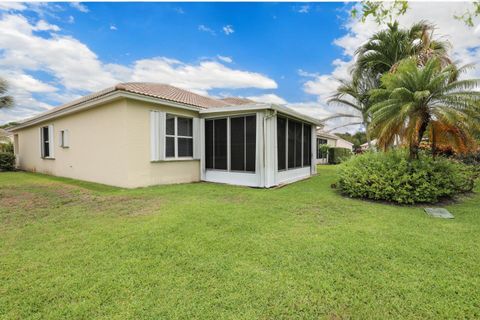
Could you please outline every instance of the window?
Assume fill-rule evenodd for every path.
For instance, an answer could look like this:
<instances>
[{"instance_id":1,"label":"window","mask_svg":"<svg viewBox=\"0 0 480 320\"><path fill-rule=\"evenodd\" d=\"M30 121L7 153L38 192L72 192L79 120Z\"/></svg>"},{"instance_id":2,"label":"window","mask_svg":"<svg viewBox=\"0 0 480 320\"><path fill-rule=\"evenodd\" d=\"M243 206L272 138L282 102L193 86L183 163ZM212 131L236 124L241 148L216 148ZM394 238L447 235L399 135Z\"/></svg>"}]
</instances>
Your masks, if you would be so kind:
<instances>
[{"instance_id":1,"label":"window","mask_svg":"<svg viewBox=\"0 0 480 320\"><path fill-rule=\"evenodd\" d=\"M256 116L246 116L207 120L205 122L205 159L207 169L229 170L234 171L255 172L256 158ZM229 159L228 156L228 150L230 150Z\"/></svg>"},{"instance_id":2,"label":"window","mask_svg":"<svg viewBox=\"0 0 480 320\"><path fill-rule=\"evenodd\" d=\"M326 158L327 155L322 153L322 151L320 147L322 145L327 145L328 142L327 139L319 138L317 138L317 159L321 159Z\"/></svg>"},{"instance_id":3,"label":"window","mask_svg":"<svg viewBox=\"0 0 480 320\"><path fill-rule=\"evenodd\" d=\"M54 126L51 125L43 127L40 128L41 146L41 157L44 158L53 158L53 127Z\"/></svg>"},{"instance_id":4,"label":"window","mask_svg":"<svg viewBox=\"0 0 480 320\"><path fill-rule=\"evenodd\" d=\"M256 116L248 116L246 117L236 117L230 119L230 153L231 165L230 169L233 171L244 171L255 172L256 152Z\"/></svg>"},{"instance_id":5,"label":"window","mask_svg":"<svg viewBox=\"0 0 480 320\"><path fill-rule=\"evenodd\" d=\"M278 170L285 170L286 168L286 138L287 134L286 130L287 120L286 118L278 117L277 120L277 151Z\"/></svg>"},{"instance_id":6,"label":"window","mask_svg":"<svg viewBox=\"0 0 480 320\"><path fill-rule=\"evenodd\" d=\"M165 130L165 157L172 158L193 157L193 119L191 118L180 117L168 114L166 115Z\"/></svg>"},{"instance_id":7,"label":"window","mask_svg":"<svg viewBox=\"0 0 480 320\"><path fill-rule=\"evenodd\" d=\"M60 146L63 148L69 148L69 131L67 130L61 130L60 133Z\"/></svg>"},{"instance_id":8,"label":"window","mask_svg":"<svg viewBox=\"0 0 480 320\"><path fill-rule=\"evenodd\" d=\"M278 116L277 119L277 169L280 170L298 168L311 165L311 126L308 124Z\"/></svg>"},{"instance_id":9,"label":"window","mask_svg":"<svg viewBox=\"0 0 480 320\"><path fill-rule=\"evenodd\" d=\"M224 119L206 120L205 123L205 145L206 167L208 169L212 169L227 170L227 120L225 117Z\"/></svg>"}]
</instances>

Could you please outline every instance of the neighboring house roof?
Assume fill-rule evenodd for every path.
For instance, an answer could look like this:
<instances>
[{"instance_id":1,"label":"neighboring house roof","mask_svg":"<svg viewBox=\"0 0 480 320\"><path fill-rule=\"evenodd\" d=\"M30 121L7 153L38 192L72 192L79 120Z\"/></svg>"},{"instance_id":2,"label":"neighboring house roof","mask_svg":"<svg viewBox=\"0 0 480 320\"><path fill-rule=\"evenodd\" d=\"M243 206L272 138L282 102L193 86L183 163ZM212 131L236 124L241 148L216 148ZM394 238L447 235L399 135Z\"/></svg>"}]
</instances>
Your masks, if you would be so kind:
<instances>
[{"instance_id":1,"label":"neighboring house roof","mask_svg":"<svg viewBox=\"0 0 480 320\"><path fill-rule=\"evenodd\" d=\"M321 136L322 137L331 139L336 140L340 139L339 137L333 134L328 133L322 130L317 130L317 136Z\"/></svg>"},{"instance_id":2,"label":"neighboring house roof","mask_svg":"<svg viewBox=\"0 0 480 320\"><path fill-rule=\"evenodd\" d=\"M232 97L225 97L227 98L222 98L221 101L223 101L229 104L230 105L240 105L251 104L255 102L251 100L246 98Z\"/></svg>"},{"instance_id":3,"label":"neighboring house roof","mask_svg":"<svg viewBox=\"0 0 480 320\"><path fill-rule=\"evenodd\" d=\"M375 140L371 140L370 144L373 146L376 146L377 142L377 139L373 139ZM368 148L368 142L365 143L359 146L363 149L366 148Z\"/></svg>"},{"instance_id":4,"label":"neighboring house roof","mask_svg":"<svg viewBox=\"0 0 480 320\"><path fill-rule=\"evenodd\" d=\"M145 100L156 103L162 103L176 107L185 108L197 111L223 109L221 110L230 111L236 107L251 106L255 104L255 109L263 108L268 109L270 105L264 104L256 104L252 101L248 99L231 97L222 99L217 99L210 97L201 95L166 84L141 82L133 82L129 83L121 83L114 86L80 98L68 103L39 114L33 117L24 120L8 130L13 131L33 125L37 123L55 118L69 113L87 109L113 99L122 97ZM298 113L288 108L278 107L270 109L277 109L282 112L288 113L307 120L318 125L322 125L321 121Z\"/></svg>"}]
</instances>

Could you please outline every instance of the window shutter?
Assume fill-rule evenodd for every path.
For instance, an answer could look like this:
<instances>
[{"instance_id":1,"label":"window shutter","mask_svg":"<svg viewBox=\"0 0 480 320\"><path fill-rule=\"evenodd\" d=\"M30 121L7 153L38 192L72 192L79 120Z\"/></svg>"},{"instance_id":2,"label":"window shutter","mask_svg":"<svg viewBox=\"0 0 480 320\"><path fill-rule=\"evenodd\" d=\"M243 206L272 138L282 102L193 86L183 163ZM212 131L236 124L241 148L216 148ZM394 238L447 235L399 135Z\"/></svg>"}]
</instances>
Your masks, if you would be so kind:
<instances>
[{"instance_id":1,"label":"window shutter","mask_svg":"<svg viewBox=\"0 0 480 320\"><path fill-rule=\"evenodd\" d=\"M197 160L201 159L201 144L200 137L201 139L200 126L200 119L198 118L193 118L193 158Z\"/></svg>"},{"instance_id":2,"label":"window shutter","mask_svg":"<svg viewBox=\"0 0 480 320\"><path fill-rule=\"evenodd\" d=\"M49 125L48 127L49 141L49 157L54 158L54 134L53 125Z\"/></svg>"},{"instance_id":3,"label":"window shutter","mask_svg":"<svg viewBox=\"0 0 480 320\"><path fill-rule=\"evenodd\" d=\"M64 147L68 147L66 148L70 147L69 138L69 130L67 129L65 130L64 131L64 139L63 144L64 142Z\"/></svg>"},{"instance_id":4,"label":"window shutter","mask_svg":"<svg viewBox=\"0 0 480 320\"><path fill-rule=\"evenodd\" d=\"M151 157L151 161L157 161L164 160L165 150L165 124L166 118L164 112L154 111L150 111L150 135Z\"/></svg>"},{"instance_id":5,"label":"window shutter","mask_svg":"<svg viewBox=\"0 0 480 320\"><path fill-rule=\"evenodd\" d=\"M39 132L40 140L39 138L40 148L40 156L43 157L44 157L44 151L43 134L43 128L41 127L39 128Z\"/></svg>"}]
</instances>

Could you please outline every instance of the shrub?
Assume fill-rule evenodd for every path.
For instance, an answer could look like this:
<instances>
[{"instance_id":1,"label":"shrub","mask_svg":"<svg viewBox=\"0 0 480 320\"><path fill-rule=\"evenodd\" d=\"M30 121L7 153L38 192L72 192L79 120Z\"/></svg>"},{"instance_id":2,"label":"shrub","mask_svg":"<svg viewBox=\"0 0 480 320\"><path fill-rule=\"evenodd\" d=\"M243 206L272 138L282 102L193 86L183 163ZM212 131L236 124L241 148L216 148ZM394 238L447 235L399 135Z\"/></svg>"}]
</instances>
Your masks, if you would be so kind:
<instances>
[{"instance_id":1,"label":"shrub","mask_svg":"<svg viewBox=\"0 0 480 320\"><path fill-rule=\"evenodd\" d=\"M10 171L14 170L15 166L15 156L13 153L7 152L0 152L0 171Z\"/></svg>"},{"instance_id":2,"label":"shrub","mask_svg":"<svg viewBox=\"0 0 480 320\"><path fill-rule=\"evenodd\" d=\"M333 147L328 149L328 163L331 164L338 164L348 159L352 156L352 153L350 149L337 147Z\"/></svg>"},{"instance_id":3,"label":"shrub","mask_svg":"<svg viewBox=\"0 0 480 320\"><path fill-rule=\"evenodd\" d=\"M14 146L12 142L9 142L5 143L0 143L0 152L14 153Z\"/></svg>"},{"instance_id":4,"label":"shrub","mask_svg":"<svg viewBox=\"0 0 480 320\"><path fill-rule=\"evenodd\" d=\"M355 157L342 165L340 172L339 188L343 194L351 197L394 202L402 204L427 203L432 203L444 198L450 198L457 194L472 191L474 186L475 177L470 167L461 163L444 158L433 159L424 156L414 161L407 161L407 151L390 151L386 153L373 153L369 152Z\"/></svg>"}]
</instances>

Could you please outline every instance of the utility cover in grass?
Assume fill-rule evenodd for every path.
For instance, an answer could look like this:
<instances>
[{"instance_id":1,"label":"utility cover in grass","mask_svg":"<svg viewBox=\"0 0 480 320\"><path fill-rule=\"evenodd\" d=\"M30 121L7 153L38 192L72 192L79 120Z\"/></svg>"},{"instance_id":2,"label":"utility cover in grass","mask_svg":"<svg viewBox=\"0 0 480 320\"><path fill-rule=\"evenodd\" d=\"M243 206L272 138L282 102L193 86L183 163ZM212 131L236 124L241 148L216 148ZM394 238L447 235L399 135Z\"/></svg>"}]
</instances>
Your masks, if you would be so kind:
<instances>
[{"instance_id":1,"label":"utility cover in grass","mask_svg":"<svg viewBox=\"0 0 480 320\"><path fill-rule=\"evenodd\" d=\"M433 217L440 218L449 219L453 219L454 217L449 211L443 208L425 208L425 212L429 215Z\"/></svg>"}]
</instances>

